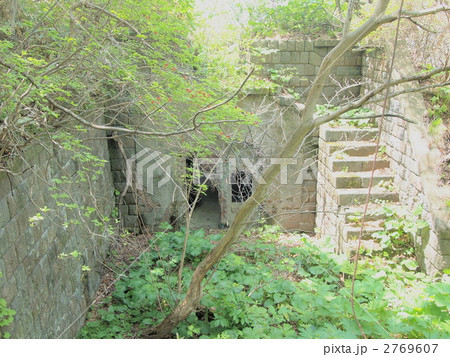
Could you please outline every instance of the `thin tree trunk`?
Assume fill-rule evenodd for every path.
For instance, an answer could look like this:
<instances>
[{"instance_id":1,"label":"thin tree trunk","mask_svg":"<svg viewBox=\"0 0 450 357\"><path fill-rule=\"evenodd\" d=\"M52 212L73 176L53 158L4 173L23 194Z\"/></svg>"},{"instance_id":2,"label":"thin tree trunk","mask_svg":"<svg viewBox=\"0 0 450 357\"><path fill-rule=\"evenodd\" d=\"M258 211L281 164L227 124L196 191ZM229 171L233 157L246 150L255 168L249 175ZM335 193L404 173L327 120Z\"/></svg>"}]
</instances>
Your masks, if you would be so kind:
<instances>
[{"instance_id":1,"label":"thin tree trunk","mask_svg":"<svg viewBox=\"0 0 450 357\"><path fill-rule=\"evenodd\" d=\"M335 8L339 15L343 14L342 13L341 4L340 5L340 0L335 0Z\"/></svg>"},{"instance_id":2,"label":"thin tree trunk","mask_svg":"<svg viewBox=\"0 0 450 357\"><path fill-rule=\"evenodd\" d=\"M352 18L353 16L353 12L355 8L355 4L357 0L348 0L348 6L346 18L344 25L343 32L343 36L346 36L349 31L350 31Z\"/></svg>"},{"instance_id":3,"label":"thin tree trunk","mask_svg":"<svg viewBox=\"0 0 450 357\"><path fill-rule=\"evenodd\" d=\"M9 22L12 27L16 27L15 26L18 10L18 4L17 0L0 0L0 20L5 22Z\"/></svg>"},{"instance_id":4,"label":"thin tree trunk","mask_svg":"<svg viewBox=\"0 0 450 357\"><path fill-rule=\"evenodd\" d=\"M178 277L177 290L178 296L180 296L182 289L182 276L184 267L184 263L186 255L187 246L188 242L190 229L190 225L193 213L194 207L190 208L188 208L188 213L186 217L185 235L184 240L181 257L180 258L180 263L178 271Z\"/></svg>"},{"instance_id":5,"label":"thin tree trunk","mask_svg":"<svg viewBox=\"0 0 450 357\"><path fill-rule=\"evenodd\" d=\"M10 0L10 23L13 28L15 28L16 24L17 15L18 11L18 4L17 0Z\"/></svg>"}]
</instances>

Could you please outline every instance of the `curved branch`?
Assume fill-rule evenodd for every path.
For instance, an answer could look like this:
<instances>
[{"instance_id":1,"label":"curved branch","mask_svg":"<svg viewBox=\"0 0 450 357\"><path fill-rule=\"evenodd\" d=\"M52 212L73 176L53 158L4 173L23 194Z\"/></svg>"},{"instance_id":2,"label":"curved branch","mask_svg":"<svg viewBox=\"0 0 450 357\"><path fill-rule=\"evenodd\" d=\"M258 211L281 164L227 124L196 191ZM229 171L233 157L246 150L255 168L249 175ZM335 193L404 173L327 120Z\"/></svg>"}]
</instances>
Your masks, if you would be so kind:
<instances>
[{"instance_id":1,"label":"curved branch","mask_svg":"<svg viewBox=\"0 0 450 357\"><path fill-rule=\"evenodd\" d=\"M256 68L252 68L240 86L231 97L215 105L208 107L208 106L196 112L192 118L191 119L194 125L194 127L197 126L196 122L196 118L200 115L207 112L215 109L219 107L224 105L229 102L238 95L238 94L242 89L250 77L253 73L255 69Z\"/></svg>"},{"instance_id":2,"label":"curved branch","mask_svg":"<svg viewBox=\"0 0 450 357\"><path fill-rule=\"evenodd\" d=\"M338 118L341 120L353 120L358 119L356 120L363 119L368 119L384 117L396 117L401 119L409 123L416 124L417 124L417 122L405 117L405 116L399 114L391 113L386 113L384 114L376 114L364 116L360 116L344 117Z\"/></svg>"},{"instance_id":3,"label":"curved branch","mask_svg":"<svg viewBox=\"0 0 450 357\"><path fill-rule=\"evenodd\" d=\"M213 124L234 123L243 122L240 120L226 120L210 122L203 122L195 125L195 126L182 130L173 131L169 132L149 131L136 129L130 129L122 127L113 126L105 125L95 124L84 119L75 113L71 110L59 104L51 98L47 97L45 98L54 106L84 125L98 130L109 130L131 135L139 135L161 137L167 137L184 134L190 132L195 131L202 126L209 124Z\"/></svg>"},{"instance_id":4,"label":"curved branch","mask_svg":"<svg viewBox=\"0 0 450 357\"><path fill-rule=\"evenodd\" d=\"M387 82L381 85L365 94L364 96L357 100L339 109L332 113L319 117L315 119L314 127L319 126L337 118L349 111L360 107L366 103L375 96L385 90L387 86ZM421 74L414 75L407 77L402 78L391 82L390 86L395 86L400 84L422 80L424 80L441 73L450 71L450 66L444 66L428 72ZM420 87L406 90L399 91L391 94L390 97L396 96L402 94L409 92L413 92L421 90L425 88ZM432 86L426 86L429 87L434 87Z\"/></svg>"},{"instance_id":5,"label":"curved branch","mask_svg":"<svg viewBox=\"0 0 450 357\"><path fill-rule=\"evenodd\" d=\"M436 88L445 87L450 85L450 81L447 81L447 82L430 85L411 88L401 90L393 92L389 94L388 99L404 94L418 92L428 89L432 88ZM375 103L381 101L378 99L372 99L374 100L370 100L366 103L370 104Z\"/></svg>"},{"instance_id":6,"label":"curved branch","mask_svg":"<svg viewBox=\"0 0 450 357\"><path fill-rule=\"evenodd\" d=\"M419 27L425 31L431 33L435 34L438 32L427 28L418 22L414 20L410 17L406 17L406 19L413 23L415 25Z\"/></svg>"},{"instance_id":7,"label":"curved branch","mask_svg":"<svg viewBox=\"0 0 450 357\"><path fill-rule=\"evenodd\" d=\"M402 11L400 15L401 18L405 18L409 20L413 18L421 17L425 16L432 15L442 12L450 12L450 7L442 6L432 8L421 11ZM399 11L394 12L394 13L381 17L378 21L380 25L383 24L395 21L399 16Z\"/></svg>"}]
</instances>

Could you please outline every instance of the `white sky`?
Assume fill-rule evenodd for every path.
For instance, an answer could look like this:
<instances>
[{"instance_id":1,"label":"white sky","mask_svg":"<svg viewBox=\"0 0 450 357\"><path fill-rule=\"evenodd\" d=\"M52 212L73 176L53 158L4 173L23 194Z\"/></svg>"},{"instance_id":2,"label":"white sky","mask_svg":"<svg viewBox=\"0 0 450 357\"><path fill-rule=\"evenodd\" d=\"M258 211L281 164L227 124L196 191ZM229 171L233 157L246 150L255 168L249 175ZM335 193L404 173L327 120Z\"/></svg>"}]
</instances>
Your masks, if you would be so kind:
<instances>
[{"instance_id":1,"label":"white sky","mask_svg":"<svg viewBox=\"0 0 450 357\"><path fill-rule=\"evenodd\" d=\"M233 15L232 17L233 8L236 4L240 4L244 5L249 4L256 2L256 0L196 0L196 10L203 13L205 17L209 17L207 23L211 29L212 32L222 32L225 27L229 24L233 22ZM245 21L245 19L241 19L241 21Z\"/></svg>"}]
</instances>

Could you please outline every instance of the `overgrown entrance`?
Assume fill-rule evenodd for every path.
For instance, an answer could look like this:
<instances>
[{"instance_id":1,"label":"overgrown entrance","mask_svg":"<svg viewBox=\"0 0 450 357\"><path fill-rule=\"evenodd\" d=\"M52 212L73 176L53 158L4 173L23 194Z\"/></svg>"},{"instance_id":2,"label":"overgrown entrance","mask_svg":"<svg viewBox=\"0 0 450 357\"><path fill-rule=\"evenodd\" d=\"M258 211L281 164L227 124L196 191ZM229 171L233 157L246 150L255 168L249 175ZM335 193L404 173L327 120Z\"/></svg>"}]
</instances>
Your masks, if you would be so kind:
<instances>
[{"instance_id":1,"label":"overgrown entrance","mask_svg":"<svg viewBox=\"0 0 450 357\"><path fill-rule=\"evenodd\" d=\"M189 156L186 160L186 168L188 179L188 197L190 209L194 209L191 222L191 228L218 228L221 222L221 207L219 201L219 193L217 187L217 183L209 179L212 168L207 165L194 165L195 158ZM206 189L201 187L205 185L208 187ZM201 189L205 192L197 193Z\"/></svg>"},{"instance_id":2,"label":"overgrown entrance","mask_svg":"<svg viewBox=\"0 0 450 357\"><path fill-rule=\"evenodd\" d=\"M218 190L211 185L209 185L205 193L201 195L201 199L199 200L197 204L194 208L194 212L192 217L191 226L194 228L218 228L220 224L220 220L221 208L219 202L219 197Z\"/></svg>"}]
</instances>

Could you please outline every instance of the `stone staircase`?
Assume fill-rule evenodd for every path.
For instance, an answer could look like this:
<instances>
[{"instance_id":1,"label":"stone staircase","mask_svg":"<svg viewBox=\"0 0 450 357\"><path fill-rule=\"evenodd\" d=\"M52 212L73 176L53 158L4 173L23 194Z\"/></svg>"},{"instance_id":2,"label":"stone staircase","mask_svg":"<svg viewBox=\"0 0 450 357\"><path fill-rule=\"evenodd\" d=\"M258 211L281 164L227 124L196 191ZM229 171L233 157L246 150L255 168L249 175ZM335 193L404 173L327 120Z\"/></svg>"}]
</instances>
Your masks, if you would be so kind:
<instances>
[{"instance_id":1,"label":"stone staircase","mask_svg":"<svg viewBox=\"0 0 450 357\"><path fill-rule=\"evenodd\" d=\"M337 127L323 126L320 130L319 157L325 177L321 184L325 184L326 197L333 202L327 205L330 212L325 208L325 215L329 215L327 221L336 227L330 227L337 239L338 251L351 254L356 250L361 227L360 223L368 190L376 147L375 140L378 130L371 128ZM393 187L394 176L390 168L390 161L379 154L375 164L375 170L368 212L366 216L362 238L361 248L372 251L381 249L379 242L370 235L375 232L383 230L382 223L385 218L381 210L382 202L398 202L400 196ZM338 217L331 217L334 213Z\"/></svg>"}]
</instances>

